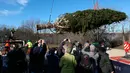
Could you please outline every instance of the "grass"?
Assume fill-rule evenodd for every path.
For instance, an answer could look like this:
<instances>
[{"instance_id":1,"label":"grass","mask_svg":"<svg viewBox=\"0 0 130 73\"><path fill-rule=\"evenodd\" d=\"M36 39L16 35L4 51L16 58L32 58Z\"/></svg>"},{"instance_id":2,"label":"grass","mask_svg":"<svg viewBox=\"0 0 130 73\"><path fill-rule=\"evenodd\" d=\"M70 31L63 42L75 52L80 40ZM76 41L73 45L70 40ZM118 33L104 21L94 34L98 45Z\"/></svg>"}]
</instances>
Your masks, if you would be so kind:
<instances>
[{"instance_id":1,"label":"grass","mask_svg":"<svg viewBox=\"0 0 130 73\"><path fill-rule=\"evenodd\" d=\"M54 44L48 44L49 49L50 48L54 47L58 47L58 45Z\"/></svg>"},{"instance_id":2,"label":"grass","mask_svg":"<svg viewBox=\"0 0 130 73\"><path fill-rule=\"evenodd\" d=\"M48 46L49 48L56 47L56 48L60 45L54 44L48 44ZM121 45L113 48L117 49L124 49L124 46L123 45Z\"/></svg>"}]
</instances>

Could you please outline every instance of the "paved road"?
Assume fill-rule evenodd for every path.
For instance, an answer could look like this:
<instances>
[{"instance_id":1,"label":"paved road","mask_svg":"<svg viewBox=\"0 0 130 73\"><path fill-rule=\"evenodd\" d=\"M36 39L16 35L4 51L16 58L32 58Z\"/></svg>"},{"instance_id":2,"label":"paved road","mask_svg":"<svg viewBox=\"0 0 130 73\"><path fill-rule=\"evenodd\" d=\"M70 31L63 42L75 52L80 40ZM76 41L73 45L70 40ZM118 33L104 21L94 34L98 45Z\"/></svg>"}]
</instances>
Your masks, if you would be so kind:
<instances>
[{"instance_id":1,"label":"paved road","mask_svg":"<svg viewBox=\"0 0 130 73\"><path fill-rule=\"evenodd\" d=\"M125 55L125 51L122 49L113 49L106 52L108 53L110 57L117 56L124 56Z\"/></svg>"}]
</instances>

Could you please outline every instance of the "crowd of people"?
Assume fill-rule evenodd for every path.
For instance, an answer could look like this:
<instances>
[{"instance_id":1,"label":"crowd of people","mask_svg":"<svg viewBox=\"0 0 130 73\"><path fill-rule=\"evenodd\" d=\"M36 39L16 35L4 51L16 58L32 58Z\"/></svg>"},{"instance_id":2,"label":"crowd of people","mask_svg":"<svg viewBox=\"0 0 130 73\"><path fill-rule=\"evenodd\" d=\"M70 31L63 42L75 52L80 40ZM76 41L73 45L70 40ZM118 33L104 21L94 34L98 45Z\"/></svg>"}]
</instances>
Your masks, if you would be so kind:
<instances>
[{"instance_id":1,"label":"crowd of people","mask_svg":"<svg viewBox=\"0 0 130 73\"><path fill-rule=\"evenodd\" d=\"M58 48L53 47L49 48L47 48L47 45L44 40L41 39L36 42L37 43L32 44L31 41L27 41L29 42L24 46L27 47L27 52L23 51L26 49L23 47L18 47L20 46L16 44L12 45L14 46L7 51L2 53L0 56L0 73L114 73L114 70L111 61L109 60L109 56L106 52L106 48L99 43L95 42L91 43L88 41L83 45L76 41L72 43L70 40L71 39L65 39L60 43Z\"/></svg>"}]
</instances>

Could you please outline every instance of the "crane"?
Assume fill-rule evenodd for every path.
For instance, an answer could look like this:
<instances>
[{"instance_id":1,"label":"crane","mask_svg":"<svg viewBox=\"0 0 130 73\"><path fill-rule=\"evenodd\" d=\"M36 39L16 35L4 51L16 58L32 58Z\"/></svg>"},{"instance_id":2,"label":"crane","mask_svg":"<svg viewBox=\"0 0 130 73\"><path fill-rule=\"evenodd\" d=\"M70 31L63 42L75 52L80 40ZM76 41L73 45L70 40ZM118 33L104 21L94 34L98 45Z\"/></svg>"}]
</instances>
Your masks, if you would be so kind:
<instances>
[{"instance_id":1,"label":"crane","mask_svg":"<svg viewBox=\"0 0 130 73\"><path fill-rule=\"evenodd\" d=\"M94 10L98 10L99 9L99 5L98 2L100 1L96 0L93 0L94 6Z\"/></svg>"}]
</instances>

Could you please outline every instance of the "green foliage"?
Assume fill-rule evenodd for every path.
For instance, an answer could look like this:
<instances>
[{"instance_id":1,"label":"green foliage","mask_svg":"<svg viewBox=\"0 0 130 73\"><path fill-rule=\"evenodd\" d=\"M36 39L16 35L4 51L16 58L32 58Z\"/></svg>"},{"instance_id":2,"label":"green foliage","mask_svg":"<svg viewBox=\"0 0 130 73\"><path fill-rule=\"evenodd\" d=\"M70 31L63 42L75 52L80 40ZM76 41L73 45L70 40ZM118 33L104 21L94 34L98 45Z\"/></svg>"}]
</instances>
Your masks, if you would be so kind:
<instances>
[{"instance_id":1,"label":"green foliage","mask_svg":"<svg viewBox=\"0 0 130 73\"><path fill-rule=\"evenodd\" d=\"M110 24L119 22L124 20L128 17L127 16L124 12L121 12L109 9L102 9L96 10L88 9L90 10L78 11L77 11L73 13L66 13L64 16L60 17L58 21L60 21L59 24L60 26L64 26L69 28L63 29L61 29L60 30L70 32L76 33L79 32L83 33L89 30L98 28L99 27L105 25L110 25ZM56 29L58 30L60 29L58 29ZM66 22L67 21L69 22Z\"/></svg>"}]
</instances>

